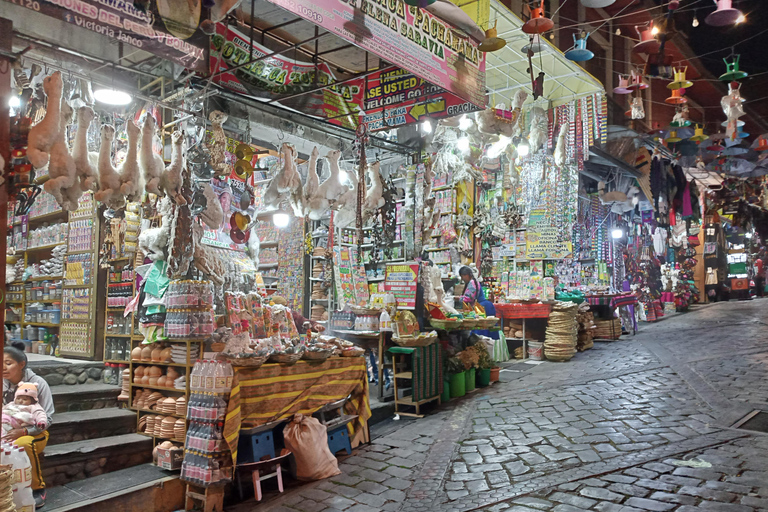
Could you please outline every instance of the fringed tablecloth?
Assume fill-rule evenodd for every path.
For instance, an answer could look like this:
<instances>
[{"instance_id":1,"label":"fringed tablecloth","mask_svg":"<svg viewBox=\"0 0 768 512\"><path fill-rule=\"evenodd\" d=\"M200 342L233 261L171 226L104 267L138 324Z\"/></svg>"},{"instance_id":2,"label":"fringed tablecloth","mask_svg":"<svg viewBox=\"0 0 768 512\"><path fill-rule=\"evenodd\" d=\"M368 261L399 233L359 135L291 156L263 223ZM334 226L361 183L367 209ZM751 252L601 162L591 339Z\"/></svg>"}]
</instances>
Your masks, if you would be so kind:
<instances>
[{"instance_id":1,"label":"fringed tablecloth","mask_svg":"<svg viewBox=\"0 0 768 512\"><path fill-rule=\"evenodd\" d=\"M351 395L345 406L345 413L359 416L350 424L351 438L357 433L367 432L367 421L371 416L368 393L367 369L364 357L333 357L323 362L299 361L295 365L266 364L257 369L241 368L236 369L224 427L224 436L232 452L233 461L236 461L240 428L250 428L289 418L298 412L308 416L326 405Z\"/></svg>"}]
</instances>

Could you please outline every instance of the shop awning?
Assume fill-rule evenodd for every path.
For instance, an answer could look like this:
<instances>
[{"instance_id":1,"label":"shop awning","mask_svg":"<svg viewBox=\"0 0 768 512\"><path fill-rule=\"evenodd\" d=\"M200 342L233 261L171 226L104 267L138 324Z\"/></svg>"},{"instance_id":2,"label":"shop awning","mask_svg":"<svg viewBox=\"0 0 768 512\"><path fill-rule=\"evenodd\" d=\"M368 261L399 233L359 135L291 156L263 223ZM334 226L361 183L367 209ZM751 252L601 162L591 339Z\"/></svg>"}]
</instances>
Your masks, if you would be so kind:
<instances>
[{"instance_id":1,"label":"shop awning","mask_svg":"<svg viewBox=\"0 0 768 512\"><path fill-rule=\"evenodd\" d=\"M507 45L499 51L487 53L486 70L486 87L489 93L489 105L504 103L509 107L517 90L524 88L530 95L531 87L531 80L527 55L521 49L528 44L529 35L522 31L523 21L498 0L490 0L490 20L498 20L497 28L499 36L507 40ZM534 78L541 70L545 73L543 98L554 106L588 95L604 91L603 84L576 63L569 60L555 47L544 38L541 38L542 52L535 54L532 60Z\"/></svg>"}]
</instances>

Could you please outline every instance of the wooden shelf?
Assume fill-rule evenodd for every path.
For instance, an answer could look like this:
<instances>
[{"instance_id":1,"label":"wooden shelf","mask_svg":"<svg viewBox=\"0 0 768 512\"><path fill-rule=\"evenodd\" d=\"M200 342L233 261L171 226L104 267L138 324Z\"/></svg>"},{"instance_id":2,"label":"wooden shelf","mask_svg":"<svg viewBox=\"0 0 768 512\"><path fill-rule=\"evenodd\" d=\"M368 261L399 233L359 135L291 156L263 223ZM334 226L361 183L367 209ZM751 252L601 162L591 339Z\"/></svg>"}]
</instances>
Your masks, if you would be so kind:
<instances>
[{"instance_id":1,"label":"wooden shelf","mask_svg":"<svg viewBox=\"0 0 768 512\"><path fill-rule=\"evenodd\" d=\"M22 324L23 326L28 325L35 326L52 328L56 328L60 327L60 324L47 323L37 322L23 322Z\"/></svg>"},{"instance_id":2,"label":"wooden shelf","mask_svg":"<svg viewBox=\"0 0 768 512\"><path fill-rule=\"evenodd\" d=\"M185 440L183 439L180 440L174 437L161 436L157 436L143 432L136 432L137 434L148 437L156 439L162 439L176 442L184 444ZM160 413L153 413L159 415L163 415ZM171 416L170 414L166 414L165 416Z\"/></svg>"},{"instance_id":3,"label":"wooden shelf","mask_svg":"<svg viewBox=\"0 0 768 512\"><path fill-rule=\"evenodd\" d=\"M41 281L62 281L63 277L64 276L37 276L35 277L31 277L26 280L29 281L38 282Z\"/></svg>"},{"instance_id":4,"label":"wooden shelf","mask_svg":"<svg viewBox=\"0 0 768 512\"><path fill-rule=\"evenodd\" d=\"M268 269L277 268L279 265L279 263L273 263L271 264L259 264L258 269Z\"/></svg>"},{"instance_id":5,"label":"wooden shelf","mask_svg":"<svg viewBox=\"0 0 768 512\"><path fill-rule=\"evenodd\" d=\"M153 410L145 409L139 409L131 407L130 409L139 412L152 414L166 416L170 416L182 419L186 419L186 415L181 415L174 413L165 413ZM149 435L148 433L144 435Z\"/></svg>"},{"instance_id":6,"label":"wooden shelf","mask_svg":"<svg viewBox=\"0 0 768 512\"><path fill-rule=\"evenodd\" d=\"M184 388L180 389L149 385L140 384L136 384L131 382L131 388L142 388L153 389L163 391L174 392L179 393L186 394L186 389Z\"/></svg>"},{"instance_id":7,"label":"wooden shelf","mask_svg":"<svg viewBox=\"0 0 768 512\"><path fill-rule=\"evenodd\" d=\"M107 332L105 332L105 337L114 338L131 338L132 336L133 335L127 334L111 334Z\"/></svg>"},{"instance_id":8,"label":"wooden shelf","mask_svg":"<svg viewBox=\"0 0 768 512\"><path fill-rule=\"evenodd\" d=\"M412 372L408 371L409 372L401 372L394 374L394 378L411 379L413 379L413 375Z\"/></svg>"},{"instance_id":9,"label":"wooden shelf","mask_svg":"<svg viewBox=\"0 0 768 512\"><path fill-rule=\"evenodd\" d=\"M182 367L186 368L188 366L184 363L175 363L171 362L171 363L147 361L137 361L133 360L132 362L134 365L141 366L149 365L152 366L167 366ZM194 365L194 361L192 361L189 366L190 366Z\"/></svg>"},{"instance_id":10,"label":"wooden shelf","mask_svg":"<svg viewBox=\"0 0 768 512\"><path fill-rule=\"evenodd\" d=\"M105 363L116 364L127 364L131 362L127 360L126 360L104 360Z\"/></svg>"},{"instance_id":11,"label":"wooden shelf","mask_svg":"<svg viewBox=\"0 0 768 512\"><path fill-rule=\"evenodd\" d=\"M66 242L61 242L49 245L39 246L32 248L28 248L23 252L31 252L40 251L51 250L56 247L58 246L62 246L62 245L66 246Z\"/></svg>"}]
</instances>

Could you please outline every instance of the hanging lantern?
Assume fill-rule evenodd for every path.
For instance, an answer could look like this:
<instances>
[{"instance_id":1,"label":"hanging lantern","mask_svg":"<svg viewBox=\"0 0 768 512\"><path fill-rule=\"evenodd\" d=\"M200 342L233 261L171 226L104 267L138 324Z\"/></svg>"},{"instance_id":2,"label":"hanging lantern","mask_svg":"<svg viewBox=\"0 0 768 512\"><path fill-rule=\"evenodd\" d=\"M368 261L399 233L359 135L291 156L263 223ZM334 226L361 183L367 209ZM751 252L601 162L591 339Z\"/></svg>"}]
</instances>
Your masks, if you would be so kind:
<instances>
[{"instance_id":1,"label":"hanging lantern","mask_svg":"<svg viewBox=\"0 0 768 512\"><path fill-rule=\"evenodd\" d=\"M684 139L678 137L677 131L672 130L674 131L670 131L669 135L665 140L669 143L675 143L679 142Z\"/></svg>"},{"instance_id":2,"label":"hanging lantern","mask_svg":"<svg viewBox=\"0 0 768 512\"><path fill-rule=\"evenodd\" d=\"M613 89L614 94L629 94L633 91L629 87L629 77L623 76L619 74L619 85Z\"/></svg>"},{"instance_id":3,"label":"hanging lantern","mask_svg":"<svg viewBox=\"0 0 768 512\"><path fill-rule=\"evenodd\" d=\"M531 39L528 44L521 48L521 52L525 55L529 54L529 50L532 54L540 53L539 52L543 51L544 47L541 41L539 34L535 34L531 36Z\"/></svg>"},{"instance_id":4,"label":"hanging lantern","mask_svg":"<svg viewBox=\"0 0 768 512\"><path fill-rule=\"evenodd\" d=\"M707 151L716 152L718 153L721 152L725 149L722 145L716 143L706 147Z\"/></svg>"},{"instance_id":5,"label":"hanging lantern","mask_svg":"<svg viewBox=\"0 0 768 512\"><path fill-rule=\"evenodd\" d=\"M646 28L642 30L637 26L635 28L640 37L640 41L633 48L633 53L643 53L650 54L658 52L660 48L660 43L656 40L654 36L652 24L649 24Z\"/></svg>"},{"instance_id":6,"label":"hanging lantern","mask_svg":"<svg viewBox=\"0 0 768 512\"><path fill-rule=\"evenodd\" d=\"M758 146L754 148L757 151L764 151L768 150L768 140L764 137L760 137L758 140Z\"/></svg>"},{"instance_id":7,"label":"hanging lantern","mask_svg":"<svg viewBox=\"0 0 768 512\"><path fill-rule=\"evenodd\" d=\"M648 88L649 86L645 81L643 75L639 71L631 70L631 83L628 88L631 90L643 90Z\"/></svg>"},{"instance_id":8,"label":"hanging lantern","mask_svg":"<svg viewBox=\"0 0 768 512\"><path fill-rule=\"evenodd\" d=\"M715 26L726 26L735 24L742 14L738 9L732 8L732 0L715 0L717 5L717 9L706 17L705 21L708 25Z\"/></svg>"},{"instance_id":9,"label":"hanging lantern","mask_svg":"<svg viewBox=\"0 0 768 512\"><path fill-rule=\"evenodd\" d=\"M676 105L687 103L689 101L683 95L686 90L682 89L676 89L671 91L671 96L664 100L666 103Z\"/></svg>"},{"instance_id":10,"label":"hanging lantern","mask_svg":"<svg viewBox=\"0 0 768 512\"><path fill-rule=\"evenodd\" d=\"M667 88L672 90L679 89L686 89L691 87L694 84L686 79L687 66L682 68L673 68L674 77L674 81L666 86Z\"/></svg>"},{"instance_id":11,"label":"hanging lantern","mask_svg":"<svg viewBox=\"0 0 768 512\"><path fill-rule=\"evenodd\" d=\"M581 0L582 5L588 8L603 8L612 5L617 0Z\"/></svg>"},{"instance_id":12,"label":"hanging lantern","mask_svg":"<svg viewBox=\"0 0 768 512\"><path fill-rule=\"evenodd\" d=\"M718 78L723 81L733 81L742 79L748 76L747 72L739 70L739 65L740 55L733 55L733 59L730 63L727 58L722 59L726 65L726 73L723 74Z\"/></svg>"},{"instance_id":13,"label":"hanging lantern","mask_svg":"<svg viewBox=\"0 0 768 512\"><path fill-rule=\"evenodd\" d=\"M740 128L744 126L745 125L745 121L741 120L736 120L735 122L737 127ZM721 123L722 128L723 127L727 127L729 123L728 121L725 121Z\"/></svg>"},{"instance_id":14,"label":"hanging lantern","mask_svg":"<svg viewBox=\"0 0 768 512\"><path fill-rule=\"evenodd\" d=\"M702 142L708 138L704 133L703 126L697 125L695 128L695 132L693 136L689 138L691 139L690 140L695 142L698 143Z\"/></svg>"},{"instance_id":15,"label":"hanging lantern","mask_svg":"<svg viewBox=\"0 0 768 512\"><path fill-rule=\"evenodd\" d=\"M577 38L576 34L573 33L574 47L564 53L565 57L570 60L578 62L591 60L594 56L594 53L586 48L586 45L589 34L586 32L582 38Z\"/></svg>"},{"instance_id":16,"label":"hanging lantern","mask_svg":"<svg viewBox=\"0 0 768 512\"><path fill-rule=\"evenodd\" d=\"M541 0L540 6L532 9L531 12L531 18L522 27L523 32L530 34L540 34L550 30L554 27L554 23L551 19L544 17L544 0Z\"/></svg>"},{"instance_id":17,"label":"hanging lantern","mask_svg":"<svg viewBox=\"0 0 768 512\"><path fill-rule=\"evenodd\" d=\"M497 20L495 20L493 28L486 29L486 37L484 41L478 46L478 49L483 52L491 52L496 51L506 46L506 40L498 37L496 28Z\"/></svg>"},{"instance_id":18,"label":"hanging lantern","mask_svg":"<svg viewBox=\"0 0 768 512\"><path fill-rule=\"evenodd\" d=\"M740 130L736 132L736 137L741 139L745 139L749 137L750 135L750 134L741 130Z\"/></svg>"}]
</instances>

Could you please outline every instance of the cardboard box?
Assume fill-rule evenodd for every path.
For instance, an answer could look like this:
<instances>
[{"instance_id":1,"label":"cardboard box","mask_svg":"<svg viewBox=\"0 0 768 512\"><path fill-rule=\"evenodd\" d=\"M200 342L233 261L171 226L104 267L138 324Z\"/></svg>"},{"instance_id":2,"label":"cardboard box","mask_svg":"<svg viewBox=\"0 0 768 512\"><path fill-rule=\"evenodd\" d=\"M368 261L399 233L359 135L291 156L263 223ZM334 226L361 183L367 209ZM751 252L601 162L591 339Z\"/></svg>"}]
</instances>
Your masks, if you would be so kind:
<instances>
[{"instance_id":1,"label":"cardboard box","mask_svg":"<svg viewBox=\"0 0 768 512\"><path fill-rule=\"evenodd\" d=\"M181 448L175 447L177 448L161 448L157 449L157 466L168 470L177 470L181 468L184 454L184 450Z\"/></svg>"}]
</instances>

